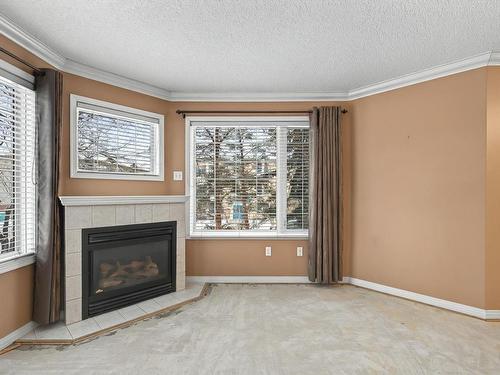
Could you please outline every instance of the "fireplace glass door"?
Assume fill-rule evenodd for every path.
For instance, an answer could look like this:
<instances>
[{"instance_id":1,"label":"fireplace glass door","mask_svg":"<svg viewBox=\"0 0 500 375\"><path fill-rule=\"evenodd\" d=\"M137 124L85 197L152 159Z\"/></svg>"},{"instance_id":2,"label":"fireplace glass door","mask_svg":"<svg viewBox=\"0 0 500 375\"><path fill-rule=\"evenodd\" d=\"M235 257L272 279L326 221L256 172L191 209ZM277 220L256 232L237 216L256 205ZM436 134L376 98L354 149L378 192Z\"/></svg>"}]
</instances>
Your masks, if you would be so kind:
<instances>
[{"instance_id":1,"label":"fireplace glass door","mask_svg":"<svg viewBox=\"0 0 500 375\"><path fill-rule=\"evenodd\" d=\"M167 271L171 267L168 255L170 251L170 238L155 237L154 240L127 243L120 246L106 248L101 251L94 251L92 258L92 291L94 295L116 291L126 288L130 288L141 287L141 284L146 284L161 280L172 281L171 276Z\"/></svg>"},{"instance_id":2,"label":"fireplace glass door","mask_svg":"<svg viewBox=\"0 0 500 375\"><path fill-rule=\"evenodd\" d=\"M176 262L176 222L131 225L100 228L84 229L83 234L83 311L83 317L92 316L175 290Z\"/></svg>"}]
</instances>

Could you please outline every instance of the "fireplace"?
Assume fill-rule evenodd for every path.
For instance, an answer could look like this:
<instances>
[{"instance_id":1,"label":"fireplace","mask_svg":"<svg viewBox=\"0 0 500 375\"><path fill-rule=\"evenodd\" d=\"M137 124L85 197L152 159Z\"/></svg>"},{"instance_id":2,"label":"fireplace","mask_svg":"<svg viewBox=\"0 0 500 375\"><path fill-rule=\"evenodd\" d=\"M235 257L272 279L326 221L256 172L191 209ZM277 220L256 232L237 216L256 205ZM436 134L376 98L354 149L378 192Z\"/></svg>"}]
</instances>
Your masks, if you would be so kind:
<instances>
[{"instance_id":1,"label":"fireplace","mask_svg":"<svg viewBox=\"0 0 500 375\"><path fill-rule=\"evenodd\" d=\"M82 229L82 318L84 319L164 294L176 291L176 221Z\"/></svg>"}]
</instances>

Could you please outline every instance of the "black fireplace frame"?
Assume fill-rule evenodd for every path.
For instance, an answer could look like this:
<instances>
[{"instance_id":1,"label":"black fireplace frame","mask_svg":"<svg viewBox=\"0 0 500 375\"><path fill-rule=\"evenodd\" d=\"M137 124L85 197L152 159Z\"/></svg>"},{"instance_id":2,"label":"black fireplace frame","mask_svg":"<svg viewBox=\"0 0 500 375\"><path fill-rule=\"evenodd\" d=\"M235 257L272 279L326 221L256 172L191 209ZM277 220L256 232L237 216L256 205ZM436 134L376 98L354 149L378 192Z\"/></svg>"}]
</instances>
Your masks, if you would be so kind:
<instances>
[{"instance_id":1,"label":"black fireplace frame","mask_svg":"<svg viewBox=\"0 0 500 375\"><path fill-rule=\"evenodd\" d=\"M172 292L176 291L177 229L177 221L172 221L151 223L124 225L82 229L82 319L84 319L117 309ZM152 281L114 291L101 295L91 295L92 276L91 272L92 253L101 249L106 249L106 245L110 243L121 243L132 240L139 241L155 237L163 237L171 241L172 250L170 254L170 268L171 282L167 281L166 278Z\"/></svg>"}]
</instances>

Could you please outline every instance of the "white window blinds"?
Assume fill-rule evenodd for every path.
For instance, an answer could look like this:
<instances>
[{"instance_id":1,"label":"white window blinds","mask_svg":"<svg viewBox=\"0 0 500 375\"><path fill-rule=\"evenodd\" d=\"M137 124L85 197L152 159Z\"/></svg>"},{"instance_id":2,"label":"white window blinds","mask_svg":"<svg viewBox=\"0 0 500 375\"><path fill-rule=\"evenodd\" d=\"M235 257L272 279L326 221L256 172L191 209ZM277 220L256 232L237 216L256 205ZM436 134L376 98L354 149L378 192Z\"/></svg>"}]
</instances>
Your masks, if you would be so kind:
<instances>
[{"instance_id":1,"label":"white window blinds","mask_svg":"<svg viewBox=\"0 0 500 375\"><path fill-rule=\"evenodd\" d=\"M211 119L204 121L190 121L191 155L190 177L191 183L190 235L251 236L307 235L308 205L309 126L307 120L261 121L257 119L250 121L215 121Z\"/></svg>"},{"instance_id":2,"label":"white window blinds","mask_svg":"<svg viewBox=\"0 0 500 375\"><path fill-rule=\"evenodd\" d=\"M291 230L308 230L308 224L309 166L309 129L305 128L287 128L286 143L286 155L287 161L286 172L287 206L286 229Z\"/></svg>"},{"instance_id":3,"label":"white window blinds","mask_svg":"<svg viewBox=\"0 0 500 375\"><path fill-rule=\"evenodd\" d=\"M163 148L161 137L163 122L163 116L154 114L146 115L141 111L130 108L118 109L111 103L105 104L101 101L97 105L93 99L76 99L72 97L75 122L71 125L76 138L74 142L74 158L72 176L84 178L162 179L163 163L161 159Z\"/></svg>"},{"instance_id":4,"label":"white window blinds","mask_svg":"<svg viewBox=\"0 0 500 375\"><path fill-rule=\"evenodd\" d=\"M34 91L0 76L0 246L0 260L35 252L36 205L35 174L35 97Z\"/></svg>"}]
</instances>

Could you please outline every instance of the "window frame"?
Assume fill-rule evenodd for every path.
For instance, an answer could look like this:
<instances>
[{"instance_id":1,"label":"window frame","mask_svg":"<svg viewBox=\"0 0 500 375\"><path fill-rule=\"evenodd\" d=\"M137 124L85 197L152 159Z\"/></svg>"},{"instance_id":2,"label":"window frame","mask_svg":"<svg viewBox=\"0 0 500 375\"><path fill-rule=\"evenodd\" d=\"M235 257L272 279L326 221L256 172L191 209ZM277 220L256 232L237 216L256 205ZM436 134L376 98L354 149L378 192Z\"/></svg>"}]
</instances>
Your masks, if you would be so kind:
<instances>
[{"instance_id":1,"label":"window frame","mask_svg":"<svg viewBox=\"0 0 500 375\"><path fill-rule=\"evenodd\" d=\"M113 103L74 94L70 94L70 178L93 179L120 180L151 181L164 181L164 115ZM140 174L116 172L97 172L80 170L78 167L78 119L79 103L85 104L91 106L99 107L99 111L106 115L117 117L121 116L126 118L128 113L133 120L133 116L147 117L158 121L155 130L155 141L156 147L153 174ZM108 114L105 110L109 110Z\"/></svg>"},{"instance_id":2,"label":"window frame","mask_svg":"<svg viewBox=\"0 0 500 375\"><path fill-rule=\"evenodd\" d=\"M21 168L21 171L14 171L15 174L19 173L19 184L16 188L20 197L16 198L19 202L20 207L15 210L20 210L20 213L13 213L15 224L15 235L20 237L21 247L16 251L0 254L0 274L6 273L14 270L34 263L36 254L37 234L37 230L36 225L33 231L32 249L27 242L27 215L30 210L33 217L33 221L36 222L37 214L37 190L34 182L31 188L33 195L30 206L26 197L21 195L31 189L26 185L29 178L36 178L36 159L34 156L33 160L32 171L33 175L31 175ZM0 76L5 79L25 88L33 92L33 106L32 110L36 112L36 94L34 91L34 84L35 80L33 76L14 66L0 59ZM26 144L21 145L21 149L25 149L25 153L15 153L13 156L17 163L23 164L28 157L27 153L35 152L37 148L37 124L35 112L27 114L25 113L17 114L26 119L26 126L32 126L33 138L32 149L28 149Z\"/></svg>"},{"instance_id":3,"label":"window frame","mask_svg":"<svg viewBox=\"0 0 500 375\"><path fill-rule=\"evenodd\" d=\"M277 189L276 193L277 205L277 227L276 231L265 232L249 230L239 231L194 231L193 224L196 199L196 187L194 181L196 170L194 160L194 136L195 126L191 126L191 122L219 122L223 121L240 122L268 122L272 121L281 122L291 122L304 121L310 123L309 116L186 116L185 121L185 136L186 142L185 153L185 171L186 169L185 189L188 199L186 202L186 232L187 238L203 238L254 239L308 239L309 234L309 230L291 229L286 229L285 225L286 221L287 204L286 195L286 157L284 164L279 150L284 148L277 144ZM281 137L277 137L278 144ZM285 125L281 128L288 128Z\"/></svg>"}]
</instances>

